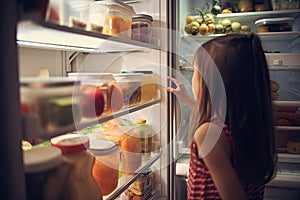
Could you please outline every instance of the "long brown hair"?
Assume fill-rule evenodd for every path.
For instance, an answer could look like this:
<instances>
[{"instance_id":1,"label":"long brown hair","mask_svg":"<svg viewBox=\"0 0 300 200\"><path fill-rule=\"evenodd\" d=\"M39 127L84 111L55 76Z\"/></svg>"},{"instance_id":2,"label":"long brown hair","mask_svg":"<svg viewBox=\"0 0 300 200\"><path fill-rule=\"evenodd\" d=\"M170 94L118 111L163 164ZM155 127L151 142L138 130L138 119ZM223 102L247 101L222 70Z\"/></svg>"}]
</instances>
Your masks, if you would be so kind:
<instances>
[{"instance_id":1,"label":"long brown hair","mask_svg":"<svg viewBox=\"0 0 300 200\"><path fill-rule=\"evenodd\" d=\"M225 123L230 127L234 141L235 155L235 161L234 166L239 176L246 181L263 182L265 183L271 180L275 174L275 165L277 158L275 144L275 138L269 73L263 49L259 37L252 33L250 34L230 34L213 39L203 44L197 51L194 58L194 69L200 71L202 84L201 95L198 100L200 105L199 112L200 114L196 117L196 121L192 121L197 128L203 123L212 121L220 117L224 117ZM216 77L216 73L220 75L222 80L222 85ZM222 96L222 86L225 90L224 99Z\"/></svg>"}]
</instances>

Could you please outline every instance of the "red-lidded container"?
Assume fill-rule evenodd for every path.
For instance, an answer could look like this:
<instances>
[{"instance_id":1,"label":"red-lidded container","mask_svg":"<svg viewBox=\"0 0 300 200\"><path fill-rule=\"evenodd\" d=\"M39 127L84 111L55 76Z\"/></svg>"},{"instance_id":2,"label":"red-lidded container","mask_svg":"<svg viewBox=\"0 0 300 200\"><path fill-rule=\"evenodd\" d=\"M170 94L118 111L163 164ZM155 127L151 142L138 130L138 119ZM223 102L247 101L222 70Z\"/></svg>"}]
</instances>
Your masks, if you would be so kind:
<instances>
[{"instance_id":1,"label":"red-lidded container","mask_svg":"<svg viewBox=\"0 0 300 200\"><path fill-rule=\"evenodd\" d=\"M51 139L50 141L52 145L61 149L63 156L64 160L71 165L70 172L65 189L64 189L66 194L65 199L79 200L82 199L102 199L102 193L92 175L92 169L95 159L87 150L89 147L89 137L76 134L66 134L64 135L58 136Z\"/></svg>"}]
</instances>

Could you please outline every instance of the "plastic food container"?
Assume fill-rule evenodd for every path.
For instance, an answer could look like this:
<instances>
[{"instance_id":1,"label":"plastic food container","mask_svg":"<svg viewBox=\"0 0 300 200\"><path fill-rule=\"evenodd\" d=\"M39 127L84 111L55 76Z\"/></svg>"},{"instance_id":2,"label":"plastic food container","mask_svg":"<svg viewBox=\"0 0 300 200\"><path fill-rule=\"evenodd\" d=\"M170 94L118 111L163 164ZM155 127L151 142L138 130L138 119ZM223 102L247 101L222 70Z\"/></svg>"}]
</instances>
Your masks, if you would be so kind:
<instances>
[{"instance_id":1,"label":"plastic food container","mask_svg":"<svg viewBox=\"0 0 300 200\"><path fill-rule=\"evenodd\" d=\"M294 22L295 21L294 18L286 17L282 17L284 18L269 18L257 20L256 19L255 24L257 27L257 31L258 33L265 32L277 32L292 31Z\"/></svg>"},{"instance_id":2,"label":"plastic food container","mask_svg":"<svg viewBox=\"0 0 300 200\"><path fill-rule=\"evenodd\" d=\"M123 73L121 74L113 74L113 75L116 80L118 85L122 91L123 92L124 106L133 106L139 104L141 101L141 89L143 78L143 74L141 73Z\"/></svg>"},{"instance_id":3,"label":"plastic food container","mask_svg":"<svg viewBox=\"0 0 300 200\"><path fill-rule=\"evenodd\" d=\"M111 73L102 73L82 72L76 72L72 73L68 73L68 77L69 77L74 80L80 80L81 84L97 86L101 91L103 95L105 103L104 107L104 111L108 112L117 111L121 109L123 105L123 101L119 100L124 97L123 96L122 92L118 87L116 84L116 81L114 77Z\"/></svg>"},{"instance_id":4,"label":"plastic food container","mask_svg":"<svg viewBox=\"0 0 300 200\"><path fill-rule=\"evenodd\" d=\"M131 39L134 40L135 40L146 43L151 43L152 33L152 23L153 19L152 16L144 14L137 14L132 17L132 22Z\"/></svg>"},{"instance_id":5,"label":"plastic food container","mask_svg":"<svg viewBox=\"0 0 300 200\"><path fill-rule=\"evenodd\" d=\"M141 102L146 102L152 100L156 97L156 93L158 88L157 86L158 81L154 74L153 75L153 71L123 71L123 73L141 73L143 74L143 78L141 88Z\"/></svg>"},{"instance_id":6,"label":"plastic food container","mask_svg":"<svg viewBox=\"0 0 300 200\"><path fill-rule=\"evenodd\" d=\"M94 155L96 159L94 165L93 164L92 174L104 196L110 193L117 187L118 183L119 166L120 158L121 151L117 143L112 141L95 139L96 140L91 140L91 143L89 151Z\"/></svg>"},{"instance_id":7,"label":"plastic food container","mask_svg":"<svg viewBox=\"0 0 300 200\"><path fill-rule=\"evenodd\" d=\"M94 2L90 4L89 11L89 23L87 29L89 31L93 31L102 33L103 31L105 16L108 10L107 6L103 4L99 1L94 1Z\"/></svg>"},{"instance_id":8,"label":"plastic food container","mask_svg":"<svg viewBox=\"0 0 300 200\"><path fill-rule=\"evenodd\" d=\"M58 147L61 151L64 159L68 165L70 165L69 169L65 171L71 174L68 175L66 184L63 191L67 194L62 199L82 200L80 199L102 199L102 193L94 179L92 175L92 170L95 160L94 156L88 151L90 145L90 141L88 136L71 133L69 134L61 135L53 138L52 137L50 141L52 146Z\"/></svg>"},{"instance_id":9,"label":"plastic food container","mask_svg":"<svg viewBox=\"0 0 300 200\"><path fill-rule=\"evenodd\" d=\"M86 30L89 20L89 8L90 4L94 1L90 0L71 0L73 1L67 0L50 0L50 3L58 13L59 21L58 23L61 25L68 26L75 28L83 29Z\"/></svg>"},{"instance_id":10,"label":"plastic food container","mask_svg":"<svg viewBox=\"0 0 300 200\"><path fill-rule=\"evenodd\" d=\"M106 34L131 39L131 35L132 17L135 13L134 9L130 6L120 1L114 0L107 0L103 1L100 1L107 6L108 10L105 16L105 20L104 24L103 33Z\"/></svg>"},{"instance_id":11,"label":"plastic food container","mask_svg":"<svg viewBox=\"0 0 300 200\"><path fill-rule=\"evenodd\" d=\"M62 153L59 148L54 147L50 146L51 147L47 147L31 148L33 149L23 151L23 159L26 176L26 193L27 199L47 199L47 192L49 184L45 184L52 181L48 180L54 177L57 173L56 169L58 169L63 163ZM52 197L55 199L61 199L61 195L60 192L52 193ZM58 187L62 185L65 180L61 176ZM54 183L51 189L55 189L59 190L59 188L56 188ZM56 179L52 179L53 182Z\"/></svg>"},{"instance_id":12,"label":"plastic food container","mask_svg":"<svg viewBox=\"0 0 300 200\"><path fill-rule=\"evenodd\" d=\"M21 78L21 86L20 91L21 95L21 105L22 113L31 117L36 118L39 123L40 128L46 131L53 131L59 128L73 124L79 122L81 118L80 101L82 94L80 90L80 81L71 80L65 77L53 77L51 78Z\"/></svg>"}]
</instances>

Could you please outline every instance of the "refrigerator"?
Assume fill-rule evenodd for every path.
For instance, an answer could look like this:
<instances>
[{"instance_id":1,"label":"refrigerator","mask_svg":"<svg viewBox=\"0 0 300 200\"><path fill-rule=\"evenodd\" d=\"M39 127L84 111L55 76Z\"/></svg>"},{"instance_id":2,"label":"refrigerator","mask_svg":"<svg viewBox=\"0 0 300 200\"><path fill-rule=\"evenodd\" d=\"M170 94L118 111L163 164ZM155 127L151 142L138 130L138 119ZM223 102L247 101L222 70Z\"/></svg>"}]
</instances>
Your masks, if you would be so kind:
<instances>
[{"instance_id":1,"label":"refrigerator","mask_svg":"<svg viewBox=\"0 0 300 200\"><path fill-rule=\"evenodd\" d=\"M300 22L299 15L299 4L294 9L278 10L274 2L269 2L272 7L273 11L247 12L237 12L216 15L215 22L218 23L228 19L232 22L239 22L240 24L249 26L252 32L257 33L260 37L265 53L270 74L271 81L276 81L280 86L278 91L279 97L273 100L274 107L278 106L283 107L294 107L297 116L299 113L299 72L297 67L300 63L299 54L299 26ZM289 124L281 124L277 121L283 117L274 108L276 144L278 155L277 173L275 179L267 184L265 192L265 199L299 199L299 156L296 152L291 152L288 146L290 140L299 134L299 125L293 123ZM178 1L177 4L178 21L175 22L176 29L180 33L182 43L177 43L177 49L180 56L177 60L176 68L180 75L179 77L191 93L191 78L193 71L192 65L193 61L193 55L197 47L203 43L217 36L219 34L213 34L209 36L203 36L199 33L194 36L186 33L184 29L187 24L185 18L191 15L195 17L199 16L199 12L193 8L207 9L206 1ZM175 172L175 178L177 186L183 188L181 191L176 191L177 199L182 199L186 197L186 189L189 160L189 150L186 136L188 133L188 124L187 120L191 111L179 102L176 106L177 108L177 128L175 137L177 138L177 154L173 155L176 159ZM291 32L272 32L259 32L256 22L260 20L279 18L290 17L295 19ZM219 5L225 9L226 2L236 6L239 1L219 1ZM232 10L237 9L232 5ZM251 1L254 3L259 1ZM285 4L281 3L282 7Z\"/></svg>"},{"instance_id":2,"label":"refrigerator","mask_svg":"<svg viewBox=\"0 0 300 200\"><path fill-rule=\"evenodd\" d=\"M1 3L2 24L1 33L2 48L1 63L1 86L4 93L1 101L4 105L4 110L1 114L1 125L3 129L1 151L1 193L4 199L26 199L26 192L25 175L21 143L22 139L29 137L41 137L46 140L58 135L81 128L85 128L100 123L104 123L111 119L120 117L134 121L138 118L146 118L159 139L158 151L152 154L150 159L141 166L134 175L121 184L115 191L103 198L106 199L122 199L127 188L149 169L155 172L155 187L149 199L185 199L189 156L188 138L189 116L190 110L172 95L167 93L166 89L170 84L167 80L168 75L176 77L184 83L187 89L191 94L191 82L193 53L204 42L224 34L209 34L205 36L187 34L184 30L186 23L185 17L189 15L200 16L194 8L208 9L208 4L214 1L179 0L175 1L161 0L125 0L120 2L133 6L135 13L146 14L153 16L152 29L152 43L144 43L121 37L111 37L105 34L73 28L49 22L45 18L47 11L45 1L30 1L20 0ZM23 117L20 110L20 78L34 76L38 71L48 69L50 76L67 76L71 72L101 72L118 73L122 71L143 70L153 71L159 78L159 90L155 99L137 106L127 108L119 112L84 123L64 128L51 132L40 131L31 125L28 119ZM299 55L299 37L300 11L299 6L293 9L270 11L224 14L219 14L214 20L230 19L247 25L256 33L255 21L259 19L278 17L291 17L295 20L293 26L293 31L285 32L260 33L270 69L271 78L280 83L279 98L273 102L277 105L299 107L299 82L300 78L299 69L300 64ZM299 125L295 124L288 126L276 126L277 143L279 154L279 165L277 177L266 188L266 199L299 199L300 193L299 153L287 153L286 144L289 137L299 134ZM237 0L229 2L237 5Z\"/></svg>"}]
</instances>

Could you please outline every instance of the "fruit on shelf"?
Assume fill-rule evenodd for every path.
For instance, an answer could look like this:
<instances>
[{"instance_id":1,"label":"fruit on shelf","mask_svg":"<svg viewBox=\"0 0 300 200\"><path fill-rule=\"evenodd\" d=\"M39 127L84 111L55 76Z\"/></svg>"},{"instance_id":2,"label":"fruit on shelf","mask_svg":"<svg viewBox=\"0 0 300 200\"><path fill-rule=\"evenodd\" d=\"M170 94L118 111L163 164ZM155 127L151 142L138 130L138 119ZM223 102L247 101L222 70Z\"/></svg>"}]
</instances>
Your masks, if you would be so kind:
<instances>
[{"instance_id":1,"label":"fruit on shelf","mask_svg":"<svg viewBox=\"0 0 300 200\"><path fill-rule=\"evenodd\" d=\"M232 31L235 32L240 32L241 28L241 24L238 22L232 22L231 27Z\"/></svg>"},{"instance_id":2,"label":"fruit on shelf","mask_svg":"<svg viewBox=\"0 0 300 200\"><path fill-rule=\"evenodd\" d=\"M220 14L221 14L221 7L218 5L214 5L211 10L211 13L215 15Z\"/></svg>"},{"instance_id":3,"label":"fruit on shelf","mask_svg":"<svg viewBox=\"0 0 300 200\"><path fill-rule=\"evenodd\" d=\"M105 104L103 95L101 91L98 87L91 85L81 85L80 88L83 94L82 97L81 101L80 106L82 112L82 116L88 118L93 118L98 117L103 113L104 109L104 104Z\"/></svg>"}]
</instances>

